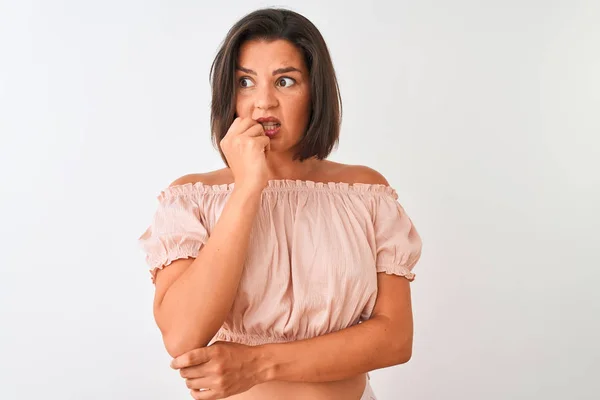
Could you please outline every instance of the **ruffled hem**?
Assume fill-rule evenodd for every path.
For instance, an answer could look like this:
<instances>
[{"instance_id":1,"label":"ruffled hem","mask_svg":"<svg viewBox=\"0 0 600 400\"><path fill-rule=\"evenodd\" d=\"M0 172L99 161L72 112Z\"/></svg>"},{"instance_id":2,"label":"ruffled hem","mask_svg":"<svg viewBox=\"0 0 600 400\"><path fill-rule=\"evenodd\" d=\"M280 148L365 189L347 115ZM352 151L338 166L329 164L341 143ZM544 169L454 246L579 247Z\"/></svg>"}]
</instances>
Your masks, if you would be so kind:
<instances>
[{"instance_id":1,"label":"ruffled hem","mask_svg":"<svg viewBox=\"0 0 600 400\"><path fill-rule=\"evenodd\" d=\"M147 262L150 267L149 271L151 275L151 280L153 284L155 284L156 276L158 271L169 265L173 262L179 259L187 259L192 257L196 258L198 254L203 243L199 243L193 245L182 247L176 249L165 256L156 256L152 258L148 257Z\"/></svg>"},{"instance_id":2,"label":"ruffled hem","mask_svg":"<svg viewBox=\"0 0 600 400\"><path fill-rule=\"evenodd\" d=\"M232 332L222 329L220 329L210 342L209 345L217 341L222 341L233 342L251 346L257 346L266 344L283 343L291 342L302 339L294 338L279 337L263 335L256 335Z\"/></svg>"},{"instance_id":3,"label":"ruffled hem","mask_svg":"<svg viewBox=\"0 0 600 400\"><path fill-rule=\"evenodd\" d=\"M392 196L394 199L398 199L398 195L395 189L390 186L382 184L353 183L337 182L318 182L307 180L278 179L269 181L263 192L302 191L319 191L342 192L354 192L379 194ZM159 201L170 197L194 195L200 193L227 193L233 190L235 183L209 185L201 182L188 183L168 187L161 191L158 197Z\"/></svg>"},{"instance_id":4,"label":"ruffled hem","mask_svg":"<svg viewBox=\"0 0 600 400\"><path fill-rule=\"evenodd\" d=\"M405 267L394 265L378 265L376 268L377 273L384 273L388 275L395 275L404 277L412 282L415 278L416 275L407 268Z\"/></svg>"}]
</instances>

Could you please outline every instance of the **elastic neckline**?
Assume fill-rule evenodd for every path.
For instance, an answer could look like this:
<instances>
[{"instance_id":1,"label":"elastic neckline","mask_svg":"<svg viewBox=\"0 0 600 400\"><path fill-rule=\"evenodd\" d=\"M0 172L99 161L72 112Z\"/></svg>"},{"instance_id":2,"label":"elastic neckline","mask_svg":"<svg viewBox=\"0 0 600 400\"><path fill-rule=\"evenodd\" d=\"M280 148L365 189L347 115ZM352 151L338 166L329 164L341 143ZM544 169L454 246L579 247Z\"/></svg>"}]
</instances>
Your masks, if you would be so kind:
<instances>
[{"instance_id":1,"label":"elastic neckline","mask_svg":"<svg viewBox=\"0 0 600 400\"><path fill-rule=\"evenodd\" d=\"M303 191L318 191L341 192L351 193L352 192L382 194L389 195L397 199L398 197L396 190L390 186L383 184L355 183L339 182L318 182L310 180L276 179L269 180L267 186L263 189L263 193L268 192ZM225 193L230 192L235 188L235 183L217 184L211 185L199 182L171 186L163 190L160 196L177 195L183 195L201 192L216 193Z\"/></svg>"}]
</instances>

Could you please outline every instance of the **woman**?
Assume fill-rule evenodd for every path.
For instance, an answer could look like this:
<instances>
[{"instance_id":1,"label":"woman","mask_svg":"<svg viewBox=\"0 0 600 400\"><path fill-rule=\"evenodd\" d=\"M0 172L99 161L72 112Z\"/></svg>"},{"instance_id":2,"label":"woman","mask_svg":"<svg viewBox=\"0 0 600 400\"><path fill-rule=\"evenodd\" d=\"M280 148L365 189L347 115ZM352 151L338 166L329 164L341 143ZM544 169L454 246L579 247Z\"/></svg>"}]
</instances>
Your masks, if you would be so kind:
<instances>
[{"instance_id":1,"label":"woman","mask_svg":"<svg viewBox=\"0 0 600 400\"><path fill-rule=\"evenodd\" d=\"M340 164L325 160L338 141L341 107L335 72L325 43L316 27L304 17L286 9L261 9L246 16L231 28L211 67L212 101L212 137L227 167L213 172L186 175L176 180L158 196L159 204L152 223L140 238L155 286L154 315L168 352L174 359L170 367L179 370L194 399L287 400L375 399L368 381L368 371L407 362L412 354L412 317L409 282L415 277L411 271L421 254L421 239L387 181L379 173L367 167Z\"/></svg>"}]
</instances>

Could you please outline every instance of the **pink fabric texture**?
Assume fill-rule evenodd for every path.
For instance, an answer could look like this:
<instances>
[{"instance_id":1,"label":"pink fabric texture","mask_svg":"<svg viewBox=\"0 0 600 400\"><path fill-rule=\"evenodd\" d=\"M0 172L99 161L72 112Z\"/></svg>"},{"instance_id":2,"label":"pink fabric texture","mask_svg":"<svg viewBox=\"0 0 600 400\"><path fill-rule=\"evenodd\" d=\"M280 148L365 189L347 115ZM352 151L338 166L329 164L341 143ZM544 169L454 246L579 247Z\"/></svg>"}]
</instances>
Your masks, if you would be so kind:
<instances>
[{"instance_id":1,"label":"pink fabric texture","mask_svg":"<svg viewBox=\"0 0 600 400\"><path fill-rule=\"evenodd\" d=\"M210 343L221 340L253 345L291 341L314 337L340 330L370 318L377 295L377 273L398 275L412 281L414 277L413 268L421 256L422 241L411 220L399 202L397 192L389 186L376 184L323 183L297 180L271 180L263 191L260 208L252 228L248 253L237 295L230 312L222 327ZM146 255L153 284L158 270L181 258L196 257L208 239L233 189L235 184L207 185L200 182L165 188L157 197L158 207L149 226L138 240Z\"/></svg>"}]
</instances>

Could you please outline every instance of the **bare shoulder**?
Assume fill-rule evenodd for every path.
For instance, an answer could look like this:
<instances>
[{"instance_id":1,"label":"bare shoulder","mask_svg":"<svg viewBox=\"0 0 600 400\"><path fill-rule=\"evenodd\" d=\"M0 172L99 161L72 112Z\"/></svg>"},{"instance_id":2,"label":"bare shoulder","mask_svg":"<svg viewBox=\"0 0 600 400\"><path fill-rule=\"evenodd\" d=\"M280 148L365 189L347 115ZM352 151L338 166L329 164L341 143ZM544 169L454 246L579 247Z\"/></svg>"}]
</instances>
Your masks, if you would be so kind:
<instances>
[{"instance_id":1,"label":"bare shoulder","mask_svg":"<svg viewBox=\"0 0 600 400\"><path fill-rule=\"evenodd\" d=\"M176 179L169 185L170 187L175 186L182 185L190 183L192 184L200 182L208 185L227 184L233 182L233 177L229 168L224 168L218 170L202 173L193 173L184 175Z\"/></svg>"},{"instance_id":2,"label":"bare shoulder","mask_svg":"<svg viewBox=\"0 0 600 400\"><path fill-rule=\"evenodd\" d=\"M361 165L354 165L353 168L353 174L357 177L357 181L362 183L371 184L376 184L389 185L389 183L385 177L381 173L374 169L367 166Z\"/></svg>"},{"instance_id":3,"label":"bare shoulder","mask_svg":"<svg viewBox=\"0 0 600 400\"><path fill-rule=\"evenodd\" d=\"M389 185L388 181L381 173L370 167L362 165L354 165L337 163L329 161L327 167L332 174L331 179L337 181L351 183L351 184L355 183L376 184Z\"/></svg>"}]
</instances>

